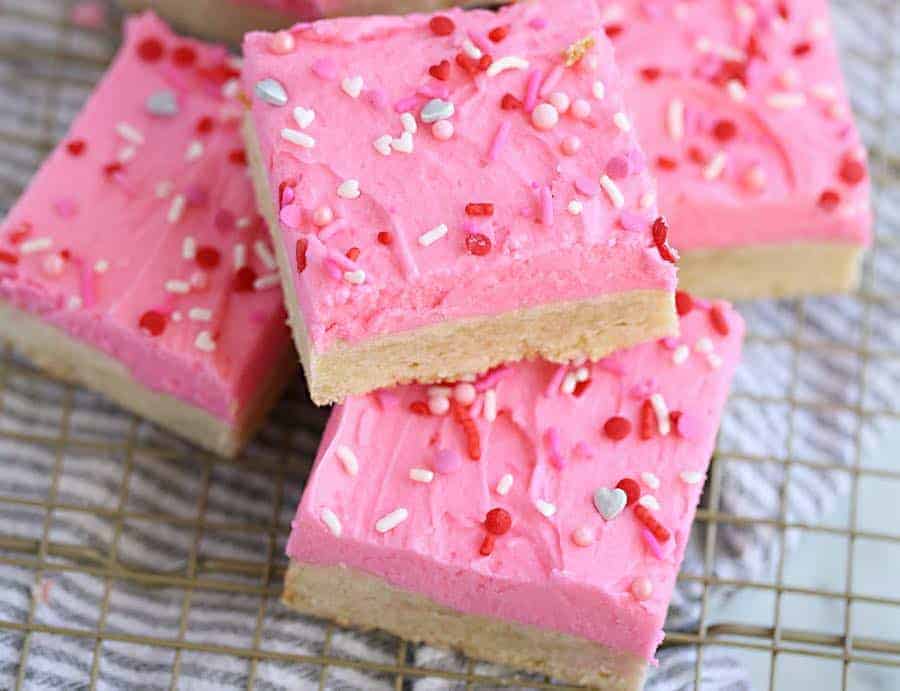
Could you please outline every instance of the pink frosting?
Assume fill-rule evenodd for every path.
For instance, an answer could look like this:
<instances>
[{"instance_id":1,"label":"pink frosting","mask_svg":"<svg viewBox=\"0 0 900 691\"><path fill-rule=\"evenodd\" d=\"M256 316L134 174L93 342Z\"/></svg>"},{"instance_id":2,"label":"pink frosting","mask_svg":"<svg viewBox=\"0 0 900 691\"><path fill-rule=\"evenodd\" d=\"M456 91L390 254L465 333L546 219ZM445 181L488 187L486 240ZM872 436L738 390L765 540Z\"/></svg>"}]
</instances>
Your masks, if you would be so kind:
<instances>
[{"instance_id":1,"label":"pink frosting","mask_svg":"<svg viewBox=\"0 0 900 691\"><path fill-rule=\"evenodd\" d=\"M601 19L592 0L574 0L563 4L536 1L495 12L448 10L437 23L451 21L452 32L438 36L426 15L332 20L294 27L295 51L273 50L273 35L253 32L245 40L245 88L254 97L252 111L275 203L280 207L284 248L294 258L300 242L301 268L290 277L315 350L323 351L339 340L352 342L442 322L633 289L674 289L675 271L651 242L650 225L657 215L654 186L625 113L620 82L609 43L601 33L588 33ZM611 159L619 157L632 162L611 181L622 196L620 209L599 182ZM573 67L565 68L561 51L589 35L596 43ZM547 104L555 91L561 109L565 102L585 101L560 115ZM359 197L340 196L338 190L345 181L358 181ZM469 214L468 204L493 204L491 216ZM263 88L283 89L282 99L260 98ZM491 55L492 68L479 69L477 55ZM512 110L500 107L505 95L518 103ZM478 234L491 242L481 246L466 241ZM571 113L587 105L591 113L580 119ZM314 220L328 221L328 210L338 220L319 228ZM580 148L562 146L571 137L580 138ZM349 262L344 255L355 247L359 257ZM425 122L432 111L442 124ZM505 38L492 30L508 26ZM540 130L532 120L552 127ZM296 185L285 197L284 185Z\"/></svg>"},{"instance_id":2,"label":"pink frosting","mask_svg":"<svg viewBox=\"0 0 900 691\"><path fill-rule=\"evenodd\" d=\"M682 319L680 338L641 345L593 365L564 367L541 362L514 364L477 382L472 407L442 415L422 414L428 400L437 413L444 390L413 385L350 399L333 413L295 520L286 552L301 563L351 566L460 611L501 618L580 636L650 659L662 638L662 625L693 520L733 372L739 360L744 326L739 314L719 302L711 308L696 307ZM615 487L625 477L641 486L646 507L629 507L607 522L592 504L595 490ZM508 534L497 536L490 556L481 555L486 513L499 506L509 513L513 524ZM409 518L384 534L376 530L376 522L400 508L406 509ZM616 441L605 431L607 420L617 415L630 421L630 431ZM671 535L659 540L638 518L646 509ZM411 480L411 469L436 471L430 484ZM480 461L472 461L470 453L473 424L481 451ZM462 385L450 395L469 401L472 391ZM658 416L650 401L661 401L671 415ZM340 527L339 537L327 526L330 511ZM661 418L670 429L662 436Z\"/></svg>"},{"instance_id":3,"label":"pink frosting","mask_svg":"<svg viewBox=\"0 0 900 691\"><path fill-rule=\"evenodd\" d=\"M853 121L830 25L826 0L784 3L773 0L666 2L662 0L599 0L607 33L611 35L627 84L629 105L635 110L641 140L659 177L660 205L672 226L674 243L680 250L794 242L835 242L864 245L869 243L871 220L865 153Z\"/></svg>"},{"instance_id":4,"label":"pink frosting","mask_svg":"<svg viewBox=\"0 0 900 691\"><path fill-rule=\"evenodd\" d=\"M251 273L235 274L235 247L244 246L247 266L258 278L276 272L253 251L257 243L265 243L266 227L256 213L238 129L242 109L230 94L237 94L236 72L223 48L176 37L159 19L149 13L127 21L123 49L67 135L33 179L26 193L0 226L0 297L122 362L139 382L154 390L168 393L231 423L290 345L278 285L254 291ZM235 290L240 279L249 290Z\"/></svg>"}]
</instances>

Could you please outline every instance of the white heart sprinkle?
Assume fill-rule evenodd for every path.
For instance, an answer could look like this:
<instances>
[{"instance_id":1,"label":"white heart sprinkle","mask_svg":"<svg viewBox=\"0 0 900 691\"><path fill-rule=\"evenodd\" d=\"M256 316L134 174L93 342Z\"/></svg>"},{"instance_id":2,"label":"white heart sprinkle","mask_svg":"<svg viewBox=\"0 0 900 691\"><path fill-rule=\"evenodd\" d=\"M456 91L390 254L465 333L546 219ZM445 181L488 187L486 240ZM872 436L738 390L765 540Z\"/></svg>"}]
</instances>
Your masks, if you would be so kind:
<instances>
[{"instance_id":1,"label":"white heart sprinkle","mask_svg":"<svg viewBox=\"0 0 900 691\"><path fill-rule=\"evenodd\" d=\"M404 130L409 132L413 134L417 134L417 123L412 113L408 112L403 112L400 117Z\"/></svg>"},{"instance_id":2,"label":"white heart sprinkle","mask_svg":"<svg viewBox=\"0 0 900 691\"><path fill-rule=\"evenodd\" d=\"M373 144L376 150L384 156L389 156L392 151L392 147L393 139L391 135L387 134L375 140Z\"/></svg>"},{"instance_id":3,"label":"white heart sprinkle","mask_svg":"<svg viewBox=\"0 0 900 691\"><path fill-rule=\"evenodd\" d=\"M660 486L660 481L658 477L654 474L650 472L644 472L641 476L642 480L649 488L653 490L657 490Z\"/></svg>"},{"instance_id":4,"label":"white heart sprinkle","mask_svg":"<svg viewBox=\"0 0 900 691\"><path fill-rule=\"evenodd\" d=\"M357 199L360 195L359 181L354 179L347 179L339 185L337 192L338 196L344 199Z\"/></svg>"},{"instance_id":5,"label":"white heart sprinkle","mask_svg":"<svg viewBox=\"0 0 900 691\"><path fill-rule=\"evenodd\" d=\"M594 505L597 510L605 520L610 521L617 517L624 509L627 503L627 496L625 492L618 488L612 489L601 487L594 492L593 499Z\"/></svg>"},{"instance_id":6,"label":"white heart sprinkle","mask_svg":"<svg viewBox=\"0 0 900 691\"><path fill-rule=\"evenodd\" d=\"M412 134L408 131L405 131L400 138L392 139L391 144L393 149L399 152L408 154L413 152L414 148L414 142Z\"/></svg>"},{"instance_id":7,"label":"white heart sprinkle","mask_svg":"<svg viewBox=\"0 0 900 691\"><path fill-rule=\"evenodd\" d=\"M255 92L258 98L271 105L276 106L283 106L287 104L288 98L286 91L283 85L275 79L269 78L259 81L255 86Z\"/></svg>"},{"instance_id":8,"label":"white heart sprinkle","mask_svg":"<svg viewBox=\"0 0 900 691\"><path fill-rule=\"evenodd\" d=\"M296 106L293 112L294 118L300 128L305 129L310 126L315 119L315 111L312 109L308 109L301 106Z\"/></svg>"},{"instance_id":9,"label":"white heart sprinkle","mask_svg":"<svg viewBox=\"0 0 900 691\"><path fill-rule=\"evenodd\" d=\"M146 108L149 113L156 116L165 117L169 117L177 115L179 111L176 94L168 90L164 90L153 93L146 99Z\"/></svg>"},{"instance_id":10,"label":"white heart sprinkle","mask_svg":"<svg viewBox=\"0 0 900 691\"><path fill-rule=\"evenodd\" d=\"M362 90L364 83L362 76L356 75L358 76L344 78L341 85L344 92L354 98L358 98Z\"/></svg>"}]
</instances>

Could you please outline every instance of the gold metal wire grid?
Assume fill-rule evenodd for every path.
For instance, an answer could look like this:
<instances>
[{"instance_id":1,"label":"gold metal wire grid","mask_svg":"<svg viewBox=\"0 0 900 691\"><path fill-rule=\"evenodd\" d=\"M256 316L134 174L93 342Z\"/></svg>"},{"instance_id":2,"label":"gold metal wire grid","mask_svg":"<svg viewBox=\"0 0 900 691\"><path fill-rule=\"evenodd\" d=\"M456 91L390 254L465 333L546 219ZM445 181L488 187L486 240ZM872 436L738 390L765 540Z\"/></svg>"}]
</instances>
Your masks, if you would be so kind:
<instances>
[{"instance_id":1,"label":"gold metal wire grid","mask_svg":"<svg viewBox=\"0 0 900 691\"><path fill-rule=\"evenodd\" d=\"M16 651L16 663L0 669L0 686L41 689L53 676L34 662L55 639L65 639L79 654L75 660L55 659L76 688L138 688L134 681L117 676L107 661L123 650L139 659L146 650L150 677L159 688L205 688L191 670L201 664L223 671L214 688L269 688L265 669L288 670L299 685L358 689L386 681L399 690L425 678L448 680L468 689L492 687L561 688L549 681L491 672L468 660L460 666L418 664L411 644L385 636L377 656L354 646L353 634L333 625L304 639L289 632L304 625L278 604L285 567L282 547L326 414L311 407L298 385L274 413L274 421L240 461L227 461L190 448L83 391L45 378L4 347L0 368L0 470L0 565L19 575L0 587L24 589L18 607L0 608L0 640ZM866 448L867 425L874 421L891 431L900 428L900 406L874 402L866 390L900 368L900 346L880 336L877 327L900 297L900 284L878 260L900 251L900 176L900 106L890 93L900 86L900 62L897 58L900 8L894 0L842 0L835 9L852 14L860 5L880 20L863 60L877 61L879 98L860 115L869 145L882 220L846 338L820 338L809 317L829 304L805 299L782 306L784 325L750 333L747 346L778 350L789 365L786 386L778 396L738 389L732 402L780 411L788 422L782 453L719 452L697 520L703 542L703 568L679 578L702 589L700 621L693 629L667 632L667 645L696 645L694 687L701 688L706 650L722 648L767 657L767 688L795 689L780 669L786 658L822 667L822 688L848 689L869 670L888 670L900 689L900 591L870 592L856 584L854 558L863 543L886 551L900 547L897 521L872 527L861 523L862 482L900 483L900 470ZM0 83L23 98L0 101L0 210L8 208L22 190L23 181L58 139L104 69L117 44L116 32L74 27L68 19L73 0L0 0ZM850 509L844 523L794 521L788 513L792 471L811 469L840 475L849 483ZM719 532L730 525L770 528L777 558L773 577L726 578L713 573ZM782 473L779 516L737 515L722 509L722 482L728 463L772 467ZM843 589L792 583L785 578L790 553L784 547L792 533L833 539L845 549ZM851 420L852 453L845 459L817 458L798 449L794 421L804 414ZM802 362L811 356L852 362L855 397L811 401L803 392ZM772 616L755 623L719 618L715 609L717 591L735 588L771 596ZM844 621L837 631L785 620L784 602L796 597L842 604ZM175 563L156 563L151 540L147 555L133 551L131 534L141 530L176 536L183 549ZM233 515L222 497L237 483L250 485L260 497L255 512ZM196 627L195 609L213 601L242 621L243 631L232 637L227 619ZM128 623L129 596L158 598L159 609L173 616ZM88 613L44 606L67 599L53 592L60 581L90 604ZM860 633L854 625L858 607L875 607L886 623L883 630ZM86 502L76 488L85 477L106 479L104 495ZM178 495L184 485L183 502L157 505L145 499L146 486ZM35 465L42 482L19 488L14 480L25 462ZM82 534L67 534L70 525L81 526Z\"/></svg>"}]
</instances>

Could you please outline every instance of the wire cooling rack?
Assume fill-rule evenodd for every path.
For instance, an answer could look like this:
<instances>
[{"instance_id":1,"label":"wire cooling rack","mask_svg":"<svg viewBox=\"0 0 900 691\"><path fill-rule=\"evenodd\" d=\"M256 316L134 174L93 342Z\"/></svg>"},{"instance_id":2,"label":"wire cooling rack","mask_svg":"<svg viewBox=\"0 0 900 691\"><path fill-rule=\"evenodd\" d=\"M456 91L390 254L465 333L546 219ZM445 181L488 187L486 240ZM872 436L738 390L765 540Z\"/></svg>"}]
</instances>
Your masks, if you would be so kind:
<instances>
[{"instance_id":1,"label":"wire cooling rack","mask_svg":"<svg viewBox=\"0 0 900 691\"><path fill-rule=\"evenodd\" d=\"M285 567L284 540L326 416L307 402L299 382L273 414L271 422L241 460L231 462L197 451L88 392L46 379L4 346L0 367L0 688L436 688L427 684L449 682L460 688L550 688L551 682L462 660L422 655L422 649L386 635L365 635L292 615L278 603ZM900 514L896 501L900 470L885 448L900 449L900 327L900 96L900 5L894 0L841 0L833 5L860 124L871 153L879 222L877 243L866 261L862 291L854 299L808 300L744 306L751 327L746 364L737 379L689 558L679 580L695 599L697 616L667 632L667 644L689 650L694 688L706 687L713 652L725 651L752 671L756 688L797 689L801 679L814 681L817 689L900 688ZM87 97L117 45L116 31L72 25L72 3L61 0L0 0L0 213L5 212ZM773 491L774 512L754 512L753 501L732 501L742 467ZM765 565L748 571L718 568L720 558L737 554ZM845 495L837 519L826 497ZM808 495L813 505L806 513L791 507ZM824 609L839 612L823 625L817 614ZM870 576L872 562L883 564L880 578ZM750 599L750 616L734 605ZM811 482L827 484L825 492L810 491ZM798 558L822 568L797 568ZM758 542L743 544L743 529ZM754 495L752 481L739 498ZM119 20L111 7L109 28Z\"/></svg>"}]
</instances>

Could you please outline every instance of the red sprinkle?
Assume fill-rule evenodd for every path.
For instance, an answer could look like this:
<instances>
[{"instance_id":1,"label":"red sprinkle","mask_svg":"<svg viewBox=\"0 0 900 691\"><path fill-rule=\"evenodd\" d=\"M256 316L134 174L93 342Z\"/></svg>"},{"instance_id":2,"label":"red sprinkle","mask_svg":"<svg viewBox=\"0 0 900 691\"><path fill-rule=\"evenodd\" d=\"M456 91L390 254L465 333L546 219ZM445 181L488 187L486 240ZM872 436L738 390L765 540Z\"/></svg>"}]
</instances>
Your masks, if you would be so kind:
<instances>
[{"instance_id":1,"label":"red sprinkle","mask_svg":"<svg viewBox=\"0 0 900 691\"><path fill-rule=\"evenodd\" d=\"M656 67L647 67L641 69L640 72L642 78L647 81L650 82L656 81L661 75L661 70Z\"/></svg>"},{"instance_id":2,"label":"red sprinkle","mask_svg":"<svg viewBox=\"0 0 900 691\"><path fill-rule=\"evenodd\" d=\"M841 166L839 173L842 180L849 185L855 185L861 182L865 177L865 167L862 162L848 156L844 160Z\"/></svg>"},{"instance_id":3,"label":"red sprinkle","mask_svg":"<svg viewBox=\"0 0 900 691\"><path fill-rule=\"evenodd\" d=\"M455 30L455 23L448 17L441 15L439 15L432 18L429 23L429 27L434 34L438 36L446 36L452 34Z\"/></svg>"},{"instance_id":4,"label":"red sprinkle","mask_svg":"<svg viewBox=\"0 0 900 691\"><path fill-rule=\"evenodd\" d=\"M708 162L708 158L705 152L695 146L691 146L688 151L688 155L692 162L699 165L704 165Z\"/></svg>"},{"instance_id":5,"label":"red sprinkle","mask_svg":"<svg viewBox=\"0 0 900 691\"><path fill-rule=\"evenodd\" d=\"M654 409L649 399L642 404L640 414L640 439L647 440L653 438L657 430L657 422Z\"/></svg>"},{"instance_id":6,"label":"red sprinkle","mask_svg":"<svg viewBox=\"0 0 900 691\"><path fill-rule=\"evenodd\" d=\"M346 253L347 258L353 261L357 260L361 252L359 248L354 246L349 249Z\"/></svg>"},{"instance_id":7,"label":"red sprinkle","mask_svg":"<svg viewBox=\"0 0 900 691\"><path fill-rule=\"evenodd\" d=\"M713 134L716 139L722 142L726 142L731 140L737 135L737 126L732 120L718 120L713 127Z\"/></svg>"},{"instance_id":8,"label":"red sprinkle","mask_svg":"<svg viewBox=\"0 0 900 691\"><path fill-rule=\"evenodd\" d=\"M443 81L447 81L449 79L451 72L451 63L446 59L428 68L429 74L436 79Z\"/></svg>"},{"instance_id":9,"label":"red sprinkle","mask_svg":"<svg viewBox=\"0 0 900 691\"><path fill-rule=\"evenodd\" d=\"M492 216L494 212L494 206L490 203L470 203L466 205L465 211L468 216Z\"/></svg>"},{"instance_id":10,"label":"red sprinkle","mask_svg":"<svg viewBox=\"0 0 900 691\"><path fill-rule=\"evenodd\" d=\"M197 54L195 48L185 45L175 49L172 54L172 61L176 66L184 68L189 67L195 63L197 59Z\"/></svg>"},{"instance_id":11,"label":"red sprinkle","mask_svg":"<svg viewBox=\"0 0 900 691\"><path fill-rule=\"evenodd\" d=\"M664 217L657 217L652 224L652 235L654 244L659 247L666 243L668 235L668 225Z\"/></svg>"},{"instance_id":12,"label":"red sprinkle","mask_svg":"<svg viewBox=\"0 0 900 691\"><path fill-rule=\"evenodd\" d=\"M730 332L730 327L725 314L720 305L714 305L710 310L710 320L713 327L717 332L723 336L727 336Z\"/></svg>"},{"instance_id":13,"label":"red sprinkle","mask_svg":"<svg viewBox=\"0 0 900 691\"><path fill-rule=\"evenodd\" d=\"M23 221L12 229L9 234L9 239L12 244L17 245L30 235L33 228L32 224L27 221Z\"/></svg>"},{"instance_id":14,"label":"red sprinkle","mask_svg":"<svg viewBox=\"0 0 900 691\"><path fill-rule=\"evenodd\" d=\"M165 315L155 310L148 310L140 317L139 324L140 328L150 336L159 336L165 329L167 320Z\"/></svg>"},{"instance_id":15,"label":"red sprinkle","mask_svg":"<svg viewBox=\"0 0 900 691\"><path fill-rule=\"evenodd\" d=\"M155 38L151 37L145 39L139 43L137 49L139 57L146 62L156 62L162 58L164 51L164 47L161 41Z\"/></svg>"},{"instance_id":16,"label":"red sprinkle","mask_svg":"<svg viewBox=\"0 0 900 691\"><path fill-rule=\"evenodd\" d=\"M196 127L196 131L201 134L206 134L210 132L214 129L215 122L212 117L208 116L204 116L197 121Z\"/></svg>"},{"instance_id":17,"label":"red sprinkle","mask_svg":"<svg viewBox=\"0 0 900 691\"><path fill-rule=\"evenodd\" d=\"M414 414L422 416L430 416L430 411L427 404L421 401L413 401L409 406L409 410Z\"/></svg>"},{"instance_id":18,"label":"red sprinkle","mask_svg":"<svg viewBox=\"0 0 900 691\"><path fill-rule=\"evenodd\" d=\"M626 494L627 500L626 506L631 506L637 502L641 498L642 492L638 482L631 478L624 478L617 483L616 488L621 490Z\"/></svg>"},{"instance_id":19,"label":"red sprinkle","mask_svg":"<svg viewBox=\"0 0 900 691\"><path fill-rule=\"evenodd\" d=\"M468 409L464 407L455 401L451 401L451 406L455 420L461 425L466 436L468 454L470 459L476 461L481 459L481 445L480 436L476 425L472 419Z\"/></svg>"},{"instance_id":20,"label":"red sprinkle","mask_svg":"<svg viewBox=\"0 0 900 691\"><path fill-rule=\"evenodd\" d=\"M494 535L500 536L505 534L510 530L512 523L512 519L509 513L502 508L494 508L487 513L485 520L485 527L488 532Z\"/></svg>"},{"instance_id":21,"label":"red sprinkle","mask_svg":"<svg viewBox=\"0 0 900 691\"><path fill-rule=\"evenodd\" d=\"M245 150L241 149L234 149L229 154L229 158L230 162L236 165L246 165L247 161L246 154Z\"/></svg>"},{"instance_id":22,"label":"red sprinkle","mask_svg":"<svg viewBox=\"0 0 900 691\"><path fill-rule=\"evenodd\" d=\"M234 278L234 288L235 292L248 292L253 291L253 288L257 275L255 271L249 267L245 266L236 271Z\"/></svg>"},{"instance_id":23,"label":"red sprinkle","mask_svg":"<svg viewBox=\"0 0 900 691\"><path fill-rule=\"evenodd\" d=\"M123 165L117 161L112 163L106 164L103 168L104 176L111 177L117 173L121 172L123 169Z\"/></svg>"},{"instance_id":24,"label":"red sprinkle","mask_svg":"<svg viewBox=\"0 0 900 691\"><path fill-rule=\"evenodd\" d=\"M663 156L659 156L656 161L657 167L662 170L675 170L678 166L678 162L674 159L669 157Z\"/></svg>"},{"instance_id":25,"label":"red sprinkle","mask_svg":"<svg viewBox=\"0 0 900 691\"><path fill-rule=\"evenodd\" d=\"M295 246L296 266L299 273L302 273L307 267L307 260L308 240L305 238L298 238Z\"/></svg>"},{"instance_id":26,"label":"red sprinkle","mask_svg":"<svg viewBox=\"0 0 900 691\"><path fill-rule=\"evenodd\" d=\"M484 256L488 254L492 247L491 240L486 236L480 233L467 233L465 240L466 250L471 254L475 256Z\"/></svg>"},{"instance_id":27,"label":"red sprinkle","mask_svg":"<svg viewBox=\"0 0 900 691\"><path fill-rule=\"evenodd\" d=\"M17 255L9 251L0 249L0 263L10 264L14 265L18 263L19 259Z\"/></svg>"},{"instance_id":28,"label":"red sprinkle","mask_svg":"<svg viewBox=\"0 0 900 691\"><path fill-rule=\"evenodd\" d=\"M477 64L478 68L482 71L487 71L493 63L493 59L492 55L486 53L482 55Z\"/></svg>"},{"instance_id":29,"label":"red sprinkle","mask_svg":"<svg viewBox=\"0 0 900 691\"><path fill-rule=\"evenodd\" d=\"M475 59L464 53L457 53L455 60L457 64L471 75L473 75L479 71L479 65Z\"/></svg>"},{"instance_id":30,"label":"red sprinkle","mask_svg":"<svg viewBox=\"0 0 900 691\"><path fill-rule=\"evenodd\" d=\"M523 107L523 102L512 94L506 92L501 100L501 108L504 110L515 110Z\"/></svg>"},{"instance_id":31,"label":"red sprinkle","mask_svg":"<svg viewBox=\"0 0 900 691\"><path fill-rule=\"evenodd\" d=\"M386 231L380 231L377 235L377 240L380 244L385 245L391 245L393 241L393 236L390 232Z\"/></svg>"},{"instance_id":32,"label":"red sprinkle","mask_svg":"<svg viewBox=\"0 0 900 691\"><path fill-rule=\"evenodd\" d=\"M684 316L690 313L694 307L694 302L692 297L688 292L678 290L676 293L675 299L676 309L679 316Z\"/></svg>"},{"instance_id":33,"label":"red sprinkle","mask_svg":"<svg viewBox=\"0 0 900 691\"><path fill-rule=\"evenodd\" d=\"M608 419L604 424L603 429L606 436L614 441L619 441L625 438L630 434L632 425L628 419L620 416L615 416Z\"/></svg>"},{"instance_id":34,"label":"red sprinkle","mask_svg":"<svg viewBox=\"0 0 900 691\"><path fill-rule=\"evenodd\" d=\"M508 36L510 29L509 25L504 25L493 28L488 34L489 39L494 42L498 43L504 40Z\"/></svg>"},{"instance_id":35,"label":"red sprinkle","mask_svg":"<svg viewBox=\"0 0 900 691\"><path fill-rule=\"evenodd\" d=\"M812 50L812 44L808 42L802 42L795 44L792 50L794 57L803 57L809 54Z\"/></svg>"},{"instance_id":36,"label":"red sprinkle","mask_svg":"<svg viewBox=\"0 0 900 691\"><path fill-rule=\"evenodd\" d=\"M840 194L834 190L829 189L822 192L818 200L818 206L824 210L829 212L835 210L840 203L841 199Z\"/></svg>"},{"instance_id":37,"label":"red sprinkle","mask_svg":"<svg viewBox=\"0 0 900 691\"><path fill-rule=\"evenodd\" d=\"M592 381L590 378L586 380L577 383L573 391L572 395L577 398L581 396L587 389L591 385Z\"/></svg>"},{"instance_id":38,"label":"red sprinkle","mask_svg":"<svg viewBox=\"0 0 900 691\"><path fill-rule=\"evenodd\" d=\"M610 39L614 39L622 33L624 29L621 25L614 24L606 26L604 30L606 34Z\"/></svg>"},{"instance_id":39,"label":"red sprinkle","mask_svg":"<svg viewBox=\"0 0 900 691\"><path fill-rule=\"evenodd\" d=\"M218 266L221 258L219 250L217 248L210 246L201 246L197 248L195 259L197 264L204 268L212 269Z\"/></svg>"},{"instance_id":40,"label":"red sprinkle","mask_svg":"<svg viewBox=\"0 0 900 691\"><path fill-rule=\"evenodd\" d=\"M82 155L86 148L86 142L81 139L74 139L69 141L66 145L67 150L70 155L77 157Z\"/></svg>"},{"instance_id":41,"label":"red sprinkle","mask_svg":"<svg viewBox=\"0 0 900 691\"><path fill-rule=\"evenodd\" d=\"M678 260L678 256L669 246L664 244L657 247L660 255L663 260L673 264L677 264Z\"/></svg>"},{"instance_id":42,"label":"red sprinkle","mask_svg":"<svg viewBox=\"0 0 900 691\"><path fill-rule=\"evenodd\" d=\"M484 539L478 552L483 556L488 556L492 553L495 546L495 542L496 538L493 534L487 534Z\"/></svg>"},{"instance_id":43,"label":"red sprinkle","mask_svg":"<svg viewBox=\"0 0 900 691\"><path fill-rule=\"evenodd\" d=\"M653 535L661 544L666 543L671 537L669 530L656 520L648 509L642 505L637 505L634 510L637 518Z\"/></svg>"}]
</instances>

